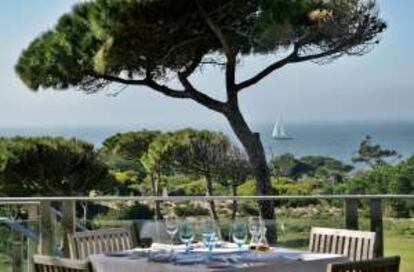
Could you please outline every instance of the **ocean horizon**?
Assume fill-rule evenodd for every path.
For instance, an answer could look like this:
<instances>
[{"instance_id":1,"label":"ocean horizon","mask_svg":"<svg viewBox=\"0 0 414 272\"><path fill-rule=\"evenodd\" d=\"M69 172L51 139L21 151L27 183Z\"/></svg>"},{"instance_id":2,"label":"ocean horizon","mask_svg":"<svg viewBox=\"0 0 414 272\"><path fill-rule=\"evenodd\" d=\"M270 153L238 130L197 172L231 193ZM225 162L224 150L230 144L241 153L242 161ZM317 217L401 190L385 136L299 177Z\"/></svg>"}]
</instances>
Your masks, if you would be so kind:
<instances>
[{"instance_id":1,"label":"ocean horizon","mask_svg":"<svg viewBox=\"0 0 414 272\"><path fill-rule=\"evenodd\" d=\"M414 121L343 121L339 122L327 121L319 121L295 122L285 122L284 126L287 133L294 140L273 140L272 135L274 124L269 122L253 125L252 129L260 133L267 156L278 155L286 153L291 153L298 157L309 155L329 156L349 163L356 152L360 143L366 135L370 135L374 142L386 148L394 149L404 158L414 155ZM159 125L138 126L126 125L124 126L77 126L13 127L0 127L0 136L4 137L23 136L59 136L69 138L75 137L89 142L100 148L105 139L117 133L144 129L169 131L192 126L171 126L167 127ZM196 129L210 129L223 132L233 141L237 141L231 130L224 125L196 125Z\"/></svg>"}]
</instances>

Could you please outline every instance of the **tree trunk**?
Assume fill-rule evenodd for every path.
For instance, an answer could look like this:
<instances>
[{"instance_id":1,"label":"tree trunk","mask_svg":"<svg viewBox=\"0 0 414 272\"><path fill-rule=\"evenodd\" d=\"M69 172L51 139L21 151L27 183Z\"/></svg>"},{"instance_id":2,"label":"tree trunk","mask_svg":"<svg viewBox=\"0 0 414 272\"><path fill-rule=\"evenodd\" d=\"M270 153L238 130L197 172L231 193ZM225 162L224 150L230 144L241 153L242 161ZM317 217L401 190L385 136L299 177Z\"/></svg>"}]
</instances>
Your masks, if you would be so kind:
<instances>
[{"instance_id":1,"label":"tree trunk","mask_svg":"<svg viewBox=\"0 0 414 272\"><path fill-rule=\"evenodd\" d=\"M155 176L155 172L151 172L150 174L152 191L153 196L158 196L158 187L159 179L157 182L157 178ZM162 216L160 203L159 201L155 201L155 213L156 219L162 219Z\"/></svg>"},{"instance_id":2,"label":"tree trunk","mask_svg":"<svg viewBox=\"0 0 414 272\"><path fill-rule=\"evenodd\" d=\"M213 196L213 186L211 177L208 175L205 176L206 182L206 189L209 196ZM212 216L215 221L218 221L219 219L216 210L214 201L209 201L210 209Z\"/></svg>"},{"instance_id":3,"label":"tree trunk","mask_svg":"<svg viewBox=\"0 0 414 272\"><path fill-rule=\"evenodd\" d=\"M237 210L238 206L237 200L233 200L232 207L232 220L235 220L237 214ZM233 178L231 186L232 190L232 196L237 196L237 184L239 184Z\"/></svg>"},{"instance_id":4,"label":"tree trunk","mask_svg":"<svg viewBox=\"0 0 414 272\"><path fill-rule=\"evenodd\" d=\"M268 168L264 150L259 134L252 132L243 117L238 107L234 105L225 115L236 135L242 144L248 156L253 169L253 171L256 181L256 195L272 195L272 189L270 179L270 174ZM267 231L267 238L270 243L275 243L277 240L277 236L274 219L275 219L274 208L274 201L259 201L259 205L262 218L268 221Z\"/></svg>"}]
</instances>

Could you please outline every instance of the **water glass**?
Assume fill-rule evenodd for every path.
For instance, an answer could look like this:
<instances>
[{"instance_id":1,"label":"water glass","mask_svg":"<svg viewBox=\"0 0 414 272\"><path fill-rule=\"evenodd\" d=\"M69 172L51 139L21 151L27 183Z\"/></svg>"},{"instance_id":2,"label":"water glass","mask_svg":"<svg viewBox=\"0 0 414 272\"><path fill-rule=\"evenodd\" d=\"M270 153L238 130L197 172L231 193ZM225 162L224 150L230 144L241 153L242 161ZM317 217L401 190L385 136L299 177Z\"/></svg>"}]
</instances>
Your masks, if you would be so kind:
<instances>
[{"instance_id":1,"label":"water glass","mask_svg":"<svg viewBox=\"0 0 414 272\"><path fill-rule=\"evenodd\" d=\"M178 231L178 220L177 216L173 215L167 215L165 218L165 223L166 231L169 235L171 239L171 251L173 251L173 244L174 238Z\"/></svg>"},{"instance_id":2,"label":"water glass","mask_svg":"<svg viewBox=\"0 0 414 272\"><path fill-rule=\"evenodd\" d=\"M249 217L248 219L249 231L251 235L251 239L250 243L251 245L255 245L259 243L262 226L262 221L260 217L256 216L252 217Z\"/></svg>"},{"instance_id":3,"label":"water glass","mask_svg":"<svg viewBox=\"0 0 414 272\"><path fill-rule=\"evenodd\" d=\"M232 225L232 234L233 242L237 244L239 248L239 252L241 252L242 246L247 240L247 236L248 236L247 232L247 227L246 222L245 222L241 220L235 220Z\"/></svg>"},{"instance_id":4,"label":"water glass","mask_svg":"<svg viewBox=\"0 0 414 272\"><path fill-rule=\"evenodd\" d=\"M187 220L185 220L181 222L179 226L179 237L181 241L185 244L186 248L186 253L189 253L190 249L190 243L193 241L194 237L193 223Z\"/></svg>"},{"instance_id":5,"label":"water glass","mask_svg":"<svg viewBox=\"0 0 414 272\"><path fill-rule=\"evenodd\" d=\"M215 244L216 240L216 225L213 219L207 219L203 221L202 222L202 239L204 244L208 249L208 255L209 259L211 258L211 254Z\"/></svg>"}]
</instances>

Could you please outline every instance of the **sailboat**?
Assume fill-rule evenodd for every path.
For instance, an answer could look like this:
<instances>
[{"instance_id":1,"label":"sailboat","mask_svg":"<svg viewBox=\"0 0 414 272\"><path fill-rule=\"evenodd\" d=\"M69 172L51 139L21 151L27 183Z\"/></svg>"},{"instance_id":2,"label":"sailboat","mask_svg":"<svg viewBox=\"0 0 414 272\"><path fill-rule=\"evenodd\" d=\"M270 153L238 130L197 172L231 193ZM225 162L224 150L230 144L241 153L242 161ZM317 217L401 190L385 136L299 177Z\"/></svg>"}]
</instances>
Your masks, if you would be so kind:
<instances>
[{"instance_id":1,"label":"sailboat","mask_svg":"<svg viewBox=\"0 0 414 272\"><path fill-rule=\"evenodd\" d=\"M282 118L279 118L275 124L272 134L273 139L278 140L293 140L293 138L286 134L284 127Z\"/></svg>"}]
</instances>

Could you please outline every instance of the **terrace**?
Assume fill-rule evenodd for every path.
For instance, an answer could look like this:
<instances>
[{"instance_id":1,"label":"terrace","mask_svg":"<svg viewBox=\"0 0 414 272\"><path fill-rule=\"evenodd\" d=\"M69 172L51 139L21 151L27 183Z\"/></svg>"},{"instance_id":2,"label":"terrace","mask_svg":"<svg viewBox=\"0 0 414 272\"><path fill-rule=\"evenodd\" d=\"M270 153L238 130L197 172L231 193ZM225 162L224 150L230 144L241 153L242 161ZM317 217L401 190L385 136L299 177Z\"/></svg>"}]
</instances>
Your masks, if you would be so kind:
<instances>
[{"instance_id":1,"label":"terrace","mask_svg":"<svg viewBox=\"0 0 414 272\"><path fill-rule=\"evenodd\" d=\"M245 0L167 0L93 1L64 0L47 3L16 3L10 0L0 4L3 42L0 51L6 69L1 73L0 117L0 270L8 272L116 272L127 271L158 272L270 272L346 272L357 270L361 272L410 272L414 270L414 150L413 95L406 90L414 89L410 68L413 61L408 45L412 44L411 3L391 3L380 0ZM90 96L62 93L57 96L43 94L43 89L76 91ZM331 69L315 68L314 64L329 64L339 59ZM36 98L20 93L24 89L39 93ZM118 97L126 89L136 91ZM365 55L364 61L353 61Z\"/></svg>"},{"instance_id":2,"label":"terrace","mask_svg":"<svg viewBox=\"0 0 414 272\"><path fill-rule=\"evenodd\" d=\"M87 204L98 203L116 210L118 204L129 205L136 203L145 203L150 205L159 201L165 210L169 206L183 202L203 202L214 201L218 203L228 203L234 200L240 203L272 200L277 201L278 205L276 212L278 216L277 226L279 237L276 247L280 246L303 249L307 248L310 229L312 226L370 230L376 233L374 252L376 257L393 254L401 255L402 261L402 271L408 272L413 268L414 262L412 254L412 234L414 227L412 219L396 220L385 217L384 205L390 201L407 200L414 200L414 195L309 195L307 196L213 196L201 197L195 196L153 197L149 196L135 197L120 197L112 196L90 197L50 197L0 198L0 204L3 210L9 210L10 218L2 218L0 222L1 229L4 239L0 248L1 256L0 267L2 271L20 272L25 271L33 271L32 256L38 253L42 254L69 257L69 252L67 235L75 232L91 229L125 226L132 227L135 240L139 246L147 246L152 242L167 242L168 238L165 232L163 221L143 220L139 215L121 220L101 220L97 218L89 220L87 214L77 212L76 208L85 208L81 211L88 213ZM296 211L301 208L312 209L317 210L317 214L307 217L297 213L294 208L284 209L285 203L296 201ZM231 218L220 217L220 225L224 240L229 238L226 233ZM20 215L25 214L24 219L17 218L17 207Z\"/></svg>"}]
</instances>

